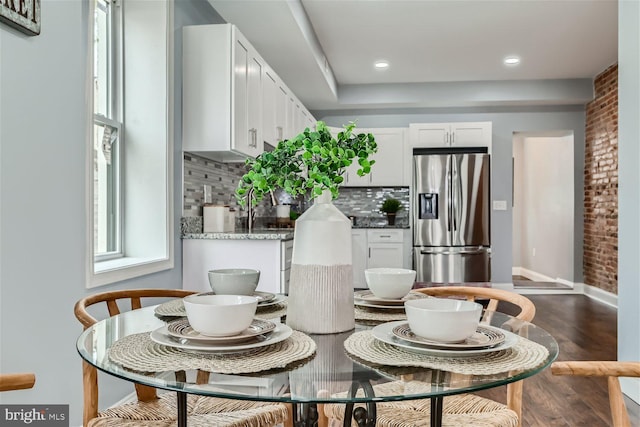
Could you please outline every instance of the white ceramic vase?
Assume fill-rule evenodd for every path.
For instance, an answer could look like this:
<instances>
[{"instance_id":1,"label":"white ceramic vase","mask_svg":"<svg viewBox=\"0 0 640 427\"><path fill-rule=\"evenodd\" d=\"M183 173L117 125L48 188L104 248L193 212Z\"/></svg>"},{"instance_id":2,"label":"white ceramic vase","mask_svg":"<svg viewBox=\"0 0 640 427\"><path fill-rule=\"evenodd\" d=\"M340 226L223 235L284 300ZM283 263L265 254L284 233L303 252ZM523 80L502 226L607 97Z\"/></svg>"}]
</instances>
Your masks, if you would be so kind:
<instances>
[{"instance_id":1,"label":"white ceramic vase","mask_svg":"<svg viewBox=\"0 0 640 427\"><path fill-rule=\"evenodd\" d=\"M313 206L296 220L287 313L287 324L294 329L309 333L325 334L343 332L353 329L355 325L354 314L353 283L351 241L351 221L331 203L331 193L327 190L317 198Z\"/></svg>"}]
</instances>

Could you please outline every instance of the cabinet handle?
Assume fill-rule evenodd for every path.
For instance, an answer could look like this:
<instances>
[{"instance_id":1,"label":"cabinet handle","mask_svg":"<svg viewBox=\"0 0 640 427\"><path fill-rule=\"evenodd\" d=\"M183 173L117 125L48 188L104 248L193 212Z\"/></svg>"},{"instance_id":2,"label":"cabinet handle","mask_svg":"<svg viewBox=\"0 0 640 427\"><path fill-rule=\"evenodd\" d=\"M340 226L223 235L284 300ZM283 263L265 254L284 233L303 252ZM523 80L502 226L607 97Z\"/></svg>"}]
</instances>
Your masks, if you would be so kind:
<instances>
[{"instance_id":1,"label":"cabinet handle","mask_svg":"<svg viewBox=\"0 0 640 427\"><path fill-rule=\"evenodd\" d=\"M445 132L444 137L444 144L447 145L448 145L448 132Z\"/></svg>"},{"instance_id":2,"label":"cabinet handle","mask_svg":"<svg viewBox=\"0 0 640 427\"><path fill-rule=\"evenodd\" d=\"M451 143L452 145L455 141L455 132L452 132L451 135Z\"/></svg>"},{"instance_id":3,"label":"cabinet handle","mask_svg":"<svg viewBox=\"0 0 640 427\"><path fill-rule=\"evenodd\" d=\"M391 238L391 235L381 235L378 237L383 238Z\"/></svg>"},{"instance_id":4,"label":"cabinet handle","mask_svg":"<svg viewBox=\"0 0 640 427\"><path fill-rule=\"evenodd\" d=\"M371 258L371 248L368 248L368 258Z\"/></svg>"},{"instance_id":5,"label":"cabinet handle","mask_svg":"<svg viewBox=\"0 0 640 427\"><path fill-rule=\"evenodd\" d=\"M277 133L277 138L280 142L283 138L283 127L279 126L276 127Z\"/></svg>"},{"instance_id":6,"label":"cabinet handle","mask_svg":"<svg viewBox=\"0 0 640 427\"><path fill-rule=\"evenodd\" d=\"M248 129L251 136L251 141L249 144L250 147L257 148L257 129L254 128Z\"/></svg>"}]
</instances>

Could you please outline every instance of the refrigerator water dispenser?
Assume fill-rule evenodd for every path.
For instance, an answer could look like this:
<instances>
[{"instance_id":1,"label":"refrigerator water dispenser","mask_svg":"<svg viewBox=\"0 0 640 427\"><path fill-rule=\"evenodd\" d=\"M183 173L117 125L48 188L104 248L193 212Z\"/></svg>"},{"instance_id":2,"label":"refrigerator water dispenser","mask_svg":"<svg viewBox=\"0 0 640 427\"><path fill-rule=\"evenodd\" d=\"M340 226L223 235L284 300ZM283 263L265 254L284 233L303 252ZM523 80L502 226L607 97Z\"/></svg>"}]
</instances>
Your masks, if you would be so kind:
<instances>
[{"instance_id":1,"label":"refrigerator water dispenser","mask_svg":"<svg viewBox=\"0 0 640 427\"><path fill-rule=\"evenodd\" d=\"M418 195L419 199L419 219L431 219L438 220L438 193L421 193Z\"/></svg>"}]
</instances>

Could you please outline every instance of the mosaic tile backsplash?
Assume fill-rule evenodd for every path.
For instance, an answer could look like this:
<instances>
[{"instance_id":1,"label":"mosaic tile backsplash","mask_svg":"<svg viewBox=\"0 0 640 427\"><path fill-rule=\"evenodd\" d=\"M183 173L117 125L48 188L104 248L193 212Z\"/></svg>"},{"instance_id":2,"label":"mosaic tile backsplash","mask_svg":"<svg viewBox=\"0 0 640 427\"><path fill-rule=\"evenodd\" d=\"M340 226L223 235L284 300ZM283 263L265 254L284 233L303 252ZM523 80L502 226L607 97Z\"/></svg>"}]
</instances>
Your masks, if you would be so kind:
<instances>
[{"instance_id":1,"label":"mosaic tile backsplash","mask_svg":"<svg viewBox=\"0 0 640 427\"><path fill-rule=\"evenodd\" d=\"M202 206L204 202L204 185L210 185L212 189L211 203L228 205L236 210L237 226L242 227L247 213L238 206L234 195L239 181L246 170L244 163L224 163L208 159L189 153L184 153L183 217L202 217ZM395 198L401 201L403 209L398 212L396 218L396 225L408 225L409 205L409 187L361 187L341 187L338 199L334 200L334 205L348 216L355 216L358 225L370 224L372 226L380 226L386 224L386 216L379 209L385 199L389 197ZM311 205L310 201L303 198L293 199L286 193L277 190L275 195L279 203L291 204L294 210L302 212ZM275 209L269 199L264 199L256 209L256 218L275 218ZM189 229L193 232L193 226L202 222L196 220Z\"/></svg>"}]
</instances>

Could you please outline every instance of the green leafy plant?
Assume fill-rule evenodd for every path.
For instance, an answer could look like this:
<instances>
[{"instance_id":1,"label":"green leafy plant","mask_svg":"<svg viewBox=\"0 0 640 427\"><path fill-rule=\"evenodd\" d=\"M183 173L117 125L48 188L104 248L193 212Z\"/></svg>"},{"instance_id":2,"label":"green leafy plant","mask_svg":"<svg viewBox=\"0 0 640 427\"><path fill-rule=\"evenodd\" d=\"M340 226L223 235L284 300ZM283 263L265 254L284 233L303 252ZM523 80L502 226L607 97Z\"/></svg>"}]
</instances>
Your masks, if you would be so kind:
<instances>
[{"instance_id":1,"label":"green leafy plant","mask_svg":"<svg viewBox=\"0 0 640 427\"><path fill-rule=\"evenodd\" d=\"M402 209L402 205L400 201L396 199L392 198L388 198L383 201L381 208L380 209L380 210L385 213L395 213Z\"/></svg>"},{"instance_id":2,"label":"green leafy plant","mask_svg":"<svg viewBox=\"0 0 640 427\"><path fill-rule=\"evenodd\" d=\"M338 196L338 187L344 180L343 175L347 167L357 160L359 167L356 174L363 176L371 172L371 166L376 162L368 157L378 151L374 136L369 133L354 134L355 123L348 124L336 136L332 136L325 123L318 120L315 131L307 128L292 139L281 141L273 151L260 154L254 159L247 159L248 172L243 175L236 191L236 197L240 205L245 206L248 198L255 207L270 191L281 188L293 197L303 194L309 193L312 198L319 196L324 190L330 190L334 199Z\"/></svg>"}]
</instances>

